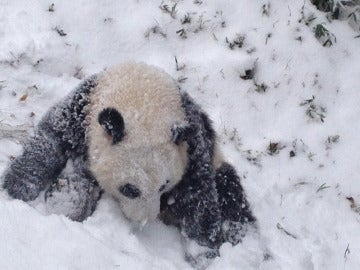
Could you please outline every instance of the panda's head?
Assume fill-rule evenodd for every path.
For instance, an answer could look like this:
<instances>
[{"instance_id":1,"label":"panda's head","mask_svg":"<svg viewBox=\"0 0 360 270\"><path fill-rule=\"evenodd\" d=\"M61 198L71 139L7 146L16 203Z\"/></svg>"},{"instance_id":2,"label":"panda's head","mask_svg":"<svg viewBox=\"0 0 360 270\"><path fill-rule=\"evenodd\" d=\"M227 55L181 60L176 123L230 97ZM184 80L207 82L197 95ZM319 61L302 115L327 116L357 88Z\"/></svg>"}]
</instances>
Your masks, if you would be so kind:
<instances>
[{"instance_id":1,"label":"panda's head","mask_svg":"<svg viewBox=\"0 0 360 270\"><path fill-rule=\"evenodd\" d=\"M186 144L181 140L186 122L186 118L181 103L181 96L172 78L164 72L152 66L130 62L107 71L100 76L97 86L91 95L91 103L89 107L89 127L88 134L90 167L102 188L118 200L121 208L126 217L133 221L142 222L155 219L160 209L160 197L164 192L168 191L181 180L187 163Z\"/></svg>"}]
</instances>

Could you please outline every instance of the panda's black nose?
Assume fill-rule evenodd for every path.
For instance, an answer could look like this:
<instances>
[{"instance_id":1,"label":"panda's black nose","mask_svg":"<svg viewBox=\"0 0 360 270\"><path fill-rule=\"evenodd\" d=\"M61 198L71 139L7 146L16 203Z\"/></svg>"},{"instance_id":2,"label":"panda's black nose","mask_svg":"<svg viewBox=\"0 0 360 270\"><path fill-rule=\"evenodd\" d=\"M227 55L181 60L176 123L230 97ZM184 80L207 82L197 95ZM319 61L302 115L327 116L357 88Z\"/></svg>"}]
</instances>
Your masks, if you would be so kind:
<instances>
[{"instance_id":1,"label":"panda's black nose","mask_svg":"<svg viewBox=\"0 0 360 270\"><path fill-rule=\"evenodd\" d=\"M141 195L141 191L134 185L129 183L126 184L119 187L120 194L121 193L125 196L131 199L134 199L140 196Z\"/></svg>"}]
</instances>

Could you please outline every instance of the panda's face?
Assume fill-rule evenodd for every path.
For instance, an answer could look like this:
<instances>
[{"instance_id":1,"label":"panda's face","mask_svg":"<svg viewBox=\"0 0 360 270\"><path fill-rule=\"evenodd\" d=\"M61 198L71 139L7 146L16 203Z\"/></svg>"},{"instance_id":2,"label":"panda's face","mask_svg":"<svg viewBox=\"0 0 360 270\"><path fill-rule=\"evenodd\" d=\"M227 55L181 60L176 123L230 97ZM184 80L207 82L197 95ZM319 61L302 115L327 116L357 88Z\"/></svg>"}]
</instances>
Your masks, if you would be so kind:
<instances>
[{"instance_id":1,"label":"panda's face","mask_svg":"<svg viewBox=\"0 0 360 270\"><path fill-rule=\"evenodd\" d=\"M144 138L138 142L131 138L131 133L126 130L126 123L119 112L113 108L106 108L100 113L98 118L99 124L103 129L102 136L105 144L100 147L98 147L91 160L92 168L101 186L109 193L119 201L121 209L127 217L133 221L142 222L155 219L160 209L160 197L164 192L168 191L176 185L180 180L185 169L186 161L186 148L184 144L176 144L172 135L171 128L169 125L169 136L163 137L164 141L155 141L143 134ZM108 114L108 112L114 112L112 116L117 115L111 121L102 114ZM119 127L124 127L124 129L116 129Z\"/></svg>"},{"instance_id":2,"label":"panda's face","mask_svg":"<svg viewBox=\"0 0 360 270\"><path fill-rule=\"evenodd\" d=\"M133 221L142 222L155 219L160 209L160 196L175 186L181 179L187 163L186 144L179 140L174 127L181 126L185 121L185 116L182 109L180 96L172 80L165 74L155 68L144 65L134 64L130 64L105 73L100 79L91 99L89 132L89 147L90 167L102 188L118 200L121 208L126 217Z\"/></svg>"}]
</instances>

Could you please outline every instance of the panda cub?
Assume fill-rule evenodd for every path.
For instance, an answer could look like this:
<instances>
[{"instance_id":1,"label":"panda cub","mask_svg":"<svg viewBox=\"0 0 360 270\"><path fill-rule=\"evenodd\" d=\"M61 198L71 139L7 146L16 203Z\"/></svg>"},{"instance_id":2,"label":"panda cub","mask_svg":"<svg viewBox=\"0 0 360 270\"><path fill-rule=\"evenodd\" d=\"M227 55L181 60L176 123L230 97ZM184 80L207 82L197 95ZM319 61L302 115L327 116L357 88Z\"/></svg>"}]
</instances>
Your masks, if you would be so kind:
<instances>
[{"instance_id":1,"label":"panda cub","mask_svg":"<svg viewBox=\"0 0 360 270\"><path fill-rule=\"evenodd\" d=\"M186 92L180 90L173 79L161 69L141 63L128 62L86 80L67 97L48 111L39 123L33 135L24 146L23 153L12 162L3 176L3 186L13 198L29 201L36 199L41 191L45 191L45 198L48 203L56 204L61 208L60 213L65 214L73 220L82 221L92 214L103 191L110 193L117 200L122 211L129 220L144 223L159 217L164 223L178 226L187 241L194 241L201 246L210 248L205 257L216 257L221 244L225 242L237 244L246 230L247 225L254 224L255 220L251 212L238 176L233 166L224 161L216 143L216 134L208 117Z\"/></svg>"}]
</instances>

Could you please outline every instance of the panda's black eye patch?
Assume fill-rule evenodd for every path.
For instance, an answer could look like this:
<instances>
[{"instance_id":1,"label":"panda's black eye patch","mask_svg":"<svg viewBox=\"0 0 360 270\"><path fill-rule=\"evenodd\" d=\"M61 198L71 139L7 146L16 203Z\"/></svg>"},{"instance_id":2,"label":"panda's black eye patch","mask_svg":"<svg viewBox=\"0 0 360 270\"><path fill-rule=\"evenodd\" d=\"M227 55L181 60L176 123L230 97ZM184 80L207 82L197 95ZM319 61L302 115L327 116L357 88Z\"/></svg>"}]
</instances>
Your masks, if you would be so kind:
<instances>
[{"instance_id":1,"label":"panda's black eye patch","mask_svg":"<svg viewBox=\"0 0 360 270\"><path fill-rule=\"evenodd\" d=\"M123 138L125 134L125 124L122 115L116 109L112 108L106 108L101 111L98 116L98 121L99 123L105 131L106 133L112 137L112 143L115 144L121 141Z\"/></svg>"},{"instance_id":2,"label":"panda's black eye patch","mask_svg":"<svg viewBox=\"0 0 360 270\"><path fill-rule=\"evenodd\" d=\"M125 196L131 199L134 199L140 196L141 194L141 192L136 186L129 183L126 184L119 187L120 194L121 193Z\"/></svg>"}]
</instances>

